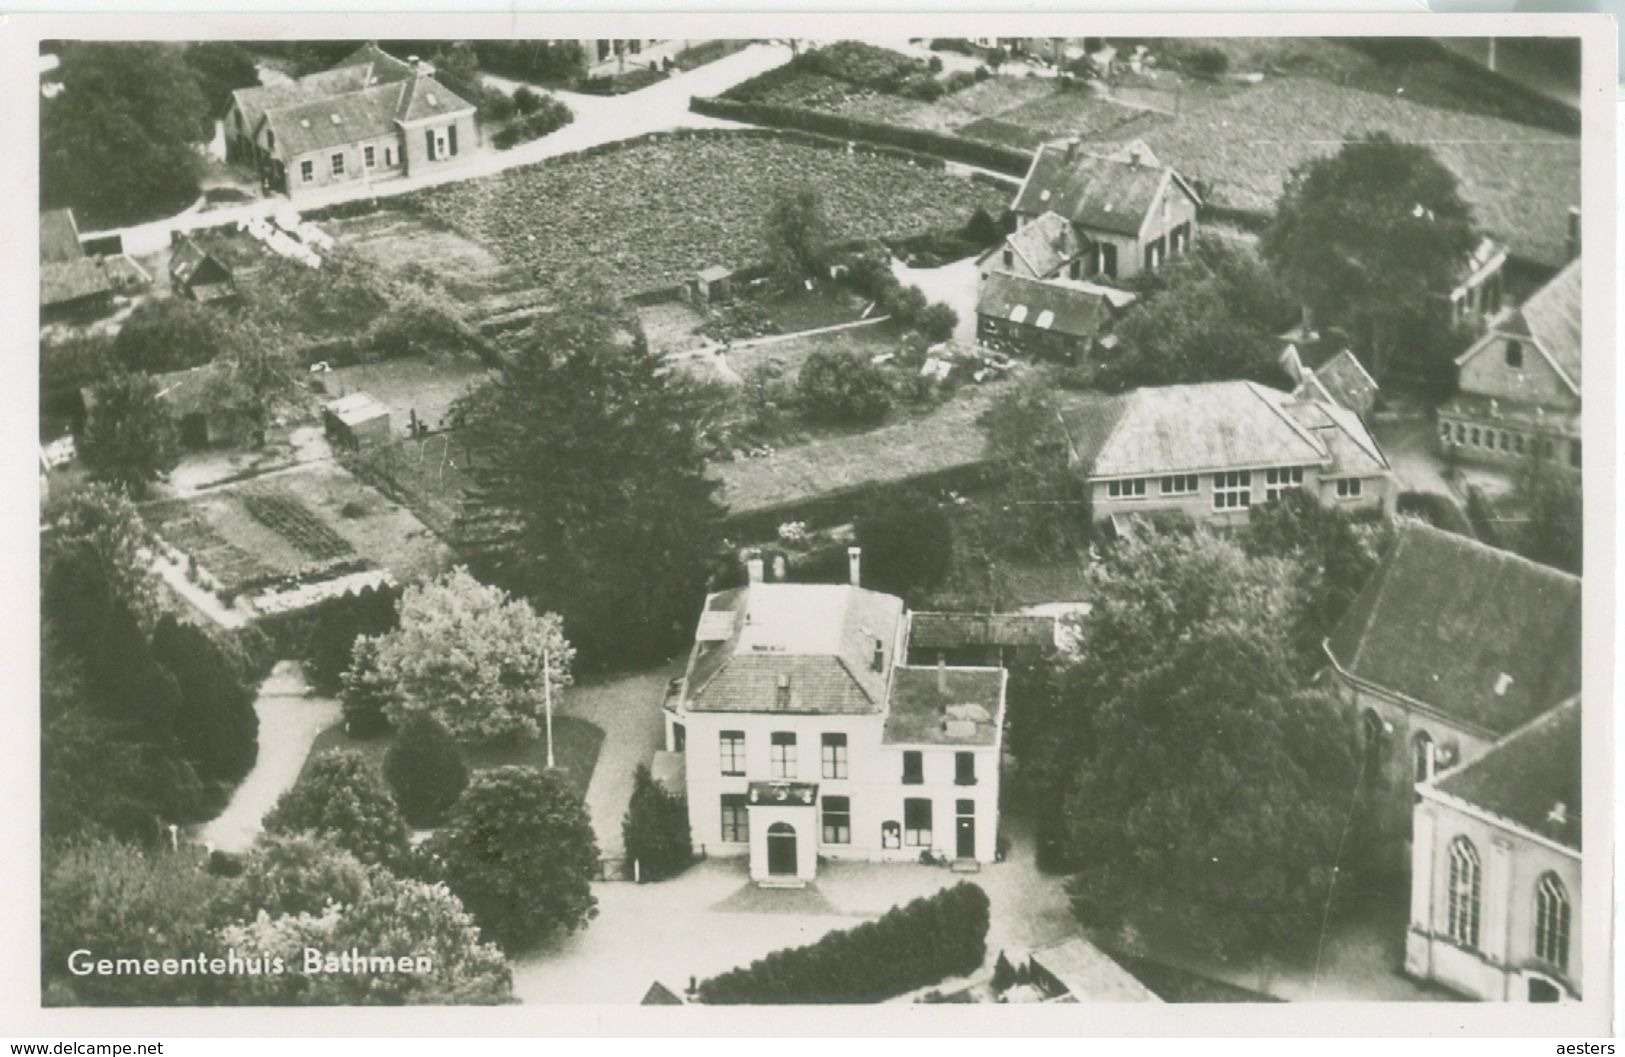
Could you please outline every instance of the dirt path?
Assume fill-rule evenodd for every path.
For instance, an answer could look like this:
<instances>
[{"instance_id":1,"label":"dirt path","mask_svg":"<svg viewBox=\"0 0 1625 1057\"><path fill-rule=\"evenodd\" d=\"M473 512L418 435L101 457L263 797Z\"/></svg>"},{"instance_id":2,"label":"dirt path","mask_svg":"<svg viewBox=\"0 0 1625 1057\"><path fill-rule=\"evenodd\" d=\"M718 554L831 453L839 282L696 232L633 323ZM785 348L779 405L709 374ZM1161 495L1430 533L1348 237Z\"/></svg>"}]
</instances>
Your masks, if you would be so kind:
<instances>
[{"instance_id":1,"label":"dirt path","mask_svg":"<svg viewBox=\"0 0 1625 1057\"><path fill-rule=\"evenodd\" d=\"M309 748L318 733L342 718L339 704L335 699L310 696L301 666L296 661L280 661L260 689L254 707L259 720L259 749L255 765L234 793L222 815L202 825L195 837L215 849L238 853L250 847L260 830L260 822L284 791L292 785L304 765Z\"/></svg>"}]
</instances>

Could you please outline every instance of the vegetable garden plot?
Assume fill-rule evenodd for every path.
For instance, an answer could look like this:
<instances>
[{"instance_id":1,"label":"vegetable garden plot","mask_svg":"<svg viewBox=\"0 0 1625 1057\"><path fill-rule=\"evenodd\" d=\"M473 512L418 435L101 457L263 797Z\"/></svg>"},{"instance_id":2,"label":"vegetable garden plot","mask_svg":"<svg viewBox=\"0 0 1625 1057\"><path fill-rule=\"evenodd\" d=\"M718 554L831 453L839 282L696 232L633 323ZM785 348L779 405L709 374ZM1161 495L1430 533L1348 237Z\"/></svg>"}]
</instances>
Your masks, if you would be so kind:
<instances>
[{"instance_id":1,"label":"vegetable garden plot","mask_svg":"<svg viewBox=\"0 0 1625 1057\"><path fill-rule=\"evenodd\" d=\"M243 507L253 518L285 539L303 554L316 562L337 561L353 556L354 552L349 542L316 516L297 498L280 492L242 492L238 497Z\"/></svg>"},{"instance_id":2,"label":"vegetable garden plot","mask_svg":"<svg viewBox=\"0 0 1625 1057\"><path fill-rule=\"evenodd\" d=\"M180 552L208 573L223 591L234 594L254 585L268 581L278 575L278 570L262 561L255 555L229 542L191 510L186 500L168 500L143 506L143 515L160 539Z\"/></svg>"}]
</instances>

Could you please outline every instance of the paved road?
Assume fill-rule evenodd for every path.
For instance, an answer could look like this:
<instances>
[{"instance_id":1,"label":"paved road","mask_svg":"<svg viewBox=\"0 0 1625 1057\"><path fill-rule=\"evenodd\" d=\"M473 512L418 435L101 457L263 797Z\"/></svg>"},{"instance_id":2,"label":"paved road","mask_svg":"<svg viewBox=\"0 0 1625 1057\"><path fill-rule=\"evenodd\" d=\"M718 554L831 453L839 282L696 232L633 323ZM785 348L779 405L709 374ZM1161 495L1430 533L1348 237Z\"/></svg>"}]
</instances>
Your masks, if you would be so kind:
<instances>
[{"instance_id":1,"label":"paved road","mask_svg":"<svg viewBox=\"0 0 1625 1057\"><path fill-rule=\"evenodd\" d=\"M756 44L692 71L676 75L637 92L610 98L555 91L576 113L575 121L554 133L503 152L488 148L455 167L435 170L426 174L377 183L359 182L313 192L300 198L299 209L317 208L360 199L398 195L447 182L477 178L601 144L668 129L710 127L738 127L738 123L692 114L688 109L690 97L713 95L790 60L790 48L780 44ZM85 238L121 235L127 254L151 253L168 246L171 233L269 217L289 205L287 198L277 196L205 212L195 207L173 217L129 227L85 234ZM488 76L486 81L511 92L519 83Z\"/></svg>"}]
</instances>

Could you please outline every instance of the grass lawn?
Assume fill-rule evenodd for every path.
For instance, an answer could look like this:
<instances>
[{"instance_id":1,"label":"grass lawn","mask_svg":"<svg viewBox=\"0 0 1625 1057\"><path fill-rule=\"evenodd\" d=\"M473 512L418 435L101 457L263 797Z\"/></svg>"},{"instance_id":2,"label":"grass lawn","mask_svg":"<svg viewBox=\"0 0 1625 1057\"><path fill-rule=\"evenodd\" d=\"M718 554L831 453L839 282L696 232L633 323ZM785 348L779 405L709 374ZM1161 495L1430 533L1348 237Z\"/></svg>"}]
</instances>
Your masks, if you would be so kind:
<instances>
[{"instance_id":1,"label":"grass lawn","mask_svg":"<svg viewBox=\"0 0 1625 1057\"><path fill-rule=\"evenodd\" d=\"M418 420L434 430L444 428L453 402L490 372L484 362L474 357L451 356L425 357L412 356L394 358L334 369L323 377L323 383L332 397L364 391L390 409L395 435L404 437L414 411Z\"/></svg>"},{"instance_id":2,"label":"grass lawn","mask_svg":"<svg viewBox=\"0 0 1625 1057\"><path fill-rule=\"evenodd\" d=\"M952 509L953 551L948 573L941 584L931 592L925 608L956 610L1002 610L1048 602L1086 600L1087 556L1046 558L1013 552L1006 542L1008 521L1022 515L1014 503L1020 499L1002 488L970 495Z\"/></svg>"},{"instance_id":3,"label":"grass lawn","mask_svg":"<svg viewBox=\"0 0 1625 1057\"><path fill-rule=\"evenodd\" d=\"M838 150L747 132L680 133L595 154L562 158L414 193L409 204L439 218L508 263L526 267L544 283L570 274L586 261L603 266L627 293L674 284L708 266L743 267L763 259L762 219L780 195L809 186L821 194L833 239L901 237L963 226L978 207L998 214L1007 204L1008 192L892 156Z\"/></svg>"},{"instance_id":4,"label":"grass lawn","mask_svg":"<svg viewBox=\"0 0 1625 1057\"><path fill-rule=\"evenodd\" d=\"M605 734L598 727L584 720L555 714L553 722L555 760L559 771L577 795L585 797ZM545 736L533 740L463 747L463 756L472 772L508 765L519 765L546 769L547 757ZM381 771L385 755L393 741L393 734L367 739L352 738L347 734L342 721L323 730L312 743L301 774L310 767L316 757L329 751L347 749L358 752Z\"/></svg>"}]
</instances>

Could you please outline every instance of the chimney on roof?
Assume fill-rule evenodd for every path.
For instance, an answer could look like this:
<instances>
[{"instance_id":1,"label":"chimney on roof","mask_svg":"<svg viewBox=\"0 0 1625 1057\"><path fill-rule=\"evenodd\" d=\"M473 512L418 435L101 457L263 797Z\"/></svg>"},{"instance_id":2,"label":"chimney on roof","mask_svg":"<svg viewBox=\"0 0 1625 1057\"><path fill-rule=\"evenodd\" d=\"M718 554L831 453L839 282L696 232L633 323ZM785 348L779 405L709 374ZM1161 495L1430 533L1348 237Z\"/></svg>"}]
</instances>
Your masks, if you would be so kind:
<instances>
[{"instance_id":1,"label":"chimney on roof","mask_svg":"<svg viewBox=\"0 0 1625 1057\"><path fill-rule=\"evenodd\" d=\"M848 548L849 572L849 583L854 586L861 586L861 547L852 546Z\"/></svg>"},{"instance_id":2,"label":"chimney on roof","mask_svg":"<svg viewBox=\"0 0 1625 1057\"><path fill-rule=\"evenodd\" d=\"M748 584L756 584L762 582L764 566L763 559L759 555L753 554L745 560Z\"/></svg>"},{"instance_id":3,"label":"chimney on roof","mask_svg":"<svg viewBox=\"0 0 1625 1057\"><path fill-rule=\"evenodd\" d=\"M1075 159L1078 155L1081 149L1081 138L1076 136L1066 139L1066 152L1065 156L1069 160Z\"/></svg>"},{"instance_id":4,"label":"chimney on roof","mask_svg":"<svg viewBox=\"0 0 1625 1057\"><path fill-rule=\"evenodd\" d=\"M1547 821L1560 826L1566 824L1568 820L1566 804L1562 801L1555 802L1547 816Z\"/></svg>"},{"instance_id":5,"label":"chimney on roof","mask_svg":"<svg viewBox=\"0 0 1625 1057\"><path fill-rule=\"evenodd\" d=\"M871 667L873 671L880 672L884 670L884 641L877 636L872 639L872 646Z\"/></svg>"},{"instance_id":6,"label":"chimney on roof","mask_svg":"<svg viewBox=\"0 0 1625 1057\"><path fill-rule=\"evenodd\" d=\"M939 653L937 660L937 689L939 693L946 694L947 690L947 671L944 654Z\"/></svg>"}]
</instances>

